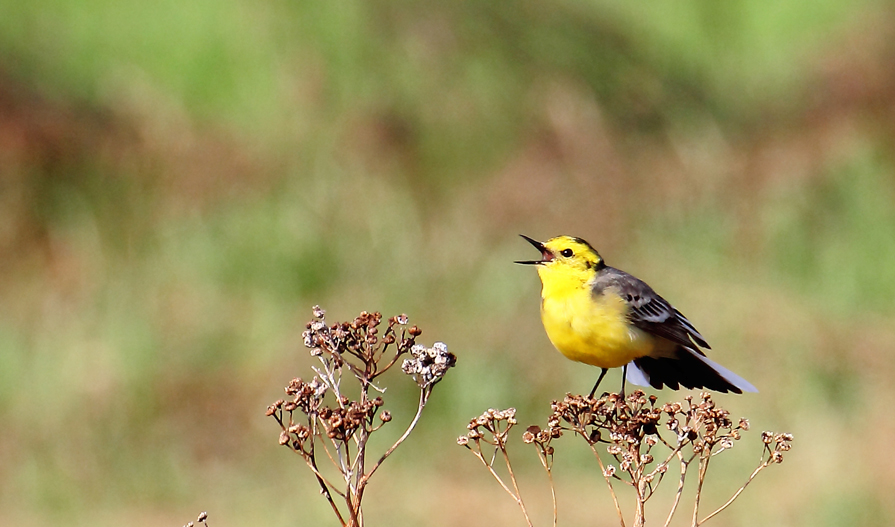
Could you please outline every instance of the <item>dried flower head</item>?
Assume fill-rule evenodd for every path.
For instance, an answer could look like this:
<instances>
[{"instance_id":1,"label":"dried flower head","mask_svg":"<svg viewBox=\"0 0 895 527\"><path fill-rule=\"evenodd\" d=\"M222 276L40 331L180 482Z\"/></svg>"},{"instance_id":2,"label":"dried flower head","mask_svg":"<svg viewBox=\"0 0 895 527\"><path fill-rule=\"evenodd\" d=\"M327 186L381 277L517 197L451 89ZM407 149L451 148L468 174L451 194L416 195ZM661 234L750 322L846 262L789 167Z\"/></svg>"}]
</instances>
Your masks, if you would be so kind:
<instances>
[{"instance_id":1,"label":"dried flower head","mask_svg":"<svg viewBox=\"0 0 895 527\"><path fill-rule=\"evenodd\" d=\"M418 385L422 388L432 386L444 377L448 370L456 364L456 356L448 351L446 344L437 341L430 349L418 344L413 346L410 351L412 358L405 359L402 365L402 370L407 374L413 376Z\"/></svg>"},{"instance_id":2,"label":"dried flower head","mask_svg":"<svg viewBox=\"0 0 895 527\"><path fill-rule=\"evenodd\" d=\"M466 438L464 445L471 441L477 442L482 440L487 443L496 445L505 442L507 437L507 433L516 423L515 415L516 411L515 408L509 408L505 410L496 410L492 408L488 410L481 415L470 420L467 428L469 431L466 436L460 436Z\"/></svg>"}]
</instances>

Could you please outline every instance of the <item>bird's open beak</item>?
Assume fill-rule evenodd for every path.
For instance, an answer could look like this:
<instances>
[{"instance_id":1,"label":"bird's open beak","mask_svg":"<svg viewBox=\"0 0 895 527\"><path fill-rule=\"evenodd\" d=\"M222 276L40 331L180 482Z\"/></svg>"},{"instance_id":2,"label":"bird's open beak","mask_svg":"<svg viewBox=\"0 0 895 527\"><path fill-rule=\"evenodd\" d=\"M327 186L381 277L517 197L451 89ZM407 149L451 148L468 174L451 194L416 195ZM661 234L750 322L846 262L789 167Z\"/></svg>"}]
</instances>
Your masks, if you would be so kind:
<instances>
[{"instance_id":1,"label":"bird's open beak","mask_svg":"<svg viewBox=\"0 0 895 527\"><path fill-rule=\"evenodd\" d=\"M513 263L533 265L545 263L554 259L554 255L544 246L544 244L520 233L520 236L530 243L542 253L542 260L522 261L516 261Z\"/></svg>"}]
</instances>

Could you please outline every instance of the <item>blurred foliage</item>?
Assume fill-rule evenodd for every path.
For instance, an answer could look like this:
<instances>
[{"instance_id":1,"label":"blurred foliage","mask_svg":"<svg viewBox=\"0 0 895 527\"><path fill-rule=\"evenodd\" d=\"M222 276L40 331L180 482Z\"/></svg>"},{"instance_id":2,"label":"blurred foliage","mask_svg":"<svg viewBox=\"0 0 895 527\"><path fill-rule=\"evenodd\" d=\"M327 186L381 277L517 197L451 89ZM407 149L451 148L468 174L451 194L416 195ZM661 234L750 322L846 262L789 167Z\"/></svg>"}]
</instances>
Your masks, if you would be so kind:
<instances>
[{"instance_id":1,"label":"blurred foliage","mask_svg":"<svg viewBox=\"0 0 895 527\"><path fill-rule=\"evenodd\" d=\"M401 524L513 524L516 514L487 480L465 476L473 467L453 440L484 408L518 407L520 423L542 421L551 399L589 387L595 371L560 360L539 327L535 275L509 262L530 255L517 233L543 238L562 233L584 236L613 264L644 278L688 315L713 344L714 358L760 386L758 396L725 399L723 405L752 419L753 427L792 431L797 446L784 466L744 494L726 517L729 524L828 525L893 523L894 467L888 457L895 350L895 176L895 10L886 2L766 2L689 0L661 5L577 0L297 2L198 1L188 2L0 0L0 417L0 524L45 525L182 524L209 509L211 524L308 524L328 514L307 477L281 449L262 411L287 379L310 372L299 338L312 304L323 304L334 319L349 319L363 309L409 314L427 342L443 339L460 358L456 373L438 386L423 422L371 492L369 522ZM596 512L604 503L586 451L577 458L557 460L557 480L569 502L595 503L567 513L574 524L613 523ZM387 378L389 406L397 421L415 409L414 388ZM723 497L741 481L719 481L708 497Z\"/></svg>"}]
</instances>

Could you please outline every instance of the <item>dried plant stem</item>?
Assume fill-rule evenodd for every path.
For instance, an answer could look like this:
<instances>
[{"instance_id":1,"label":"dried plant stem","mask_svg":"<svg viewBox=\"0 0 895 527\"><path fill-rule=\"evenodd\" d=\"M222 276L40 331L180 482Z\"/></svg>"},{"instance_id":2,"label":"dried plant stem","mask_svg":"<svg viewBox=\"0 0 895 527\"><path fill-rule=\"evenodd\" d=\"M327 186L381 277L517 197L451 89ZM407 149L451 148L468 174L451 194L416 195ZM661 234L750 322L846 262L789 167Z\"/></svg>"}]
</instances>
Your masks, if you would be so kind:
<instances>
[{"instance_id":1,"label":"dried plant stem","mask_svg":"<svg viewBox=\"0 0 895 527\"><path fill-rule=\"evenodd\" d=\"M359 430L355 437L358 448L358 452L352 467L352 471L355 478L354 487L360 493L363 487L363 477L365 470L366 444L370 433L365 430ZM364 393L362 398L366 399L366 393Z\"/></svg>"},{"instance_id":2,"label":"dried plant stem","mask_svg":"<svg viewBox=\"0 0 895 527\"><path fill-rule=\"evenodd\" d=\"M327 457L334 467L339 467L340 463L332 454L327 446L327 442L325 441L323 436L320 432L318 427L314 427L315 432L315 436L319 439L319 442L323 449ZM315 455L314 454L315 449L312 443L312 447L311 456ZM339 448L338 447L334 445L335 448Z\"/></svg>"},{"instance_id":3,"label":"dried plant stem","mask_svg":"<svg viewBox=\"0 0 895 527\"><path fill-rule=\"evenodd\" d=\"M325 496L342 527L346 527L347 525L332 497L330 490L331 485L329 485L318 469L313 455L304 457L307 463L315 475L317 481L321 488L321 493Z\"/></svg>"},{"instance_id":4,"label":"dried plant stem","mask_svg":"<svg viewBox=\"0 0 895 527\"><path fill-rule=\"evenodd\" d=\"M362 523L362 517L359 513L359 502L352 499L353 494L349 494L346 498L346 503L348 507L350 516L350 520L349 527L359 527Z\"/></svg>"},{"instance_id":5,"label":"dried plant stem","mask_svg":"<svg viewBox=\"0 0 895 527\"><path fill-rule=\"evenodd\" d=\"M760 471L769 465L769 461L764 461L752 472L744 484L732 495L730 499L714 511L701 520L697 525L704 523L728 507L745 489L757 475Z\"/></svg>"},{"instance_id":6,"label":"dried plant stem","mask_svg":"<svg viewBox=\"0 0 895 527\"><path fill-rule=\"evenodd\" d=\"M676 454L680 461L680 476L678 488L673 502L665 523L663 527L668 527L679 504L683 492L689 461L684 462L683 454L678 447Z\"/></svg>"},{"instance_id":7,"label":"dried plant stem","mask_svg":"<svg viewBox=\"0 0 895 527\"><path fill-rule=\"evenodd\" d=\"M593 443L589 443L589 445L594 454L597 459L600 469L609 489L616 511L619 518L621 527L625 527L624 517L619 504L617 496L615 492L608 473Z\"/></svg>"},{"instance_id":8,"label":"dried plant stem","mask_svg":"<svg viewBox=\"0 0 895 527\"><path fill-rule=\"evenodd\" d=\"M367 434L363 433L356 437L356 441L360 445L355 463L356 469L356 481L354 487L354 504L349 502L349 506L354 510L359 510L367 483L372 475L382 464L400 445L410 434L413 430L418 422L431 392L431 386L420 391L420 400L416 414L408 427L395 443L385 452L369 472L364 473L364 460L366 449L366 440ZM356 526L363 527L363 516L362 513L358 515ZM367 393L365 388L362 396L365 400ZM350 477L347 472L345 477Z\"/></svg>"},{"instance_id":9,"label":"dried plant stem","mask_svg":"<svg viewBox=\"0 0 895 527\"><path fill-rule=\"evenodd\" d=\"M694 508L691 527L698 527L698 512L701 500L703 487L708 466L711 459L711 451L708 445L703 445L700 455L698 471L698 475L697 486L694 503Z\"/></svg>"},{"instance_id":10,"label":"dried plant stem","mask_svg":"<svg viewBox=\"0 0 895 527\"><path fill-rule=\"evenodd\" d=\"M510 430L516 425L515 408L510 408L500 411L491 408L478 417L472 419L467 427L469 431L467 435L458 437L458 444L465 447L479 459L493 477L518 505L529 527L533 525L522 497L506 446ZM497 451L501 452L507 471L515 491L510 489L501 477L495 471L493 466L497 458ZM547 450L543 450L543 457L540 450L538 454L544 468L550 473L550 463L546 457L553 454ZM494 448L490 461L486 460L482 448L482 443L488 444ZM555 525L556 507L554 500L554 523ZM551 490L553 490L552 476L550 476ZM543 448L544 444L539 442L539 447Z\"/></svg>"},{"instance_id":11,"label":"dried plant stem","mask_svg":"<svg viewBox=\"0 0 895 527\"><path fill-rule=\"evenodd\" d=\"M505 437L503 438L499 438L500 443L499 446L505 461L506 466L512 483L515 490L516 499L529 526L533 525L532 524L521 496L521 492L519 490L516 477L512 469L511 463L505 445Z\"/></svg>"},{"instance_id":12,"label":"dried plant stem","mask_svg":"<svg viewBox=\"0 0 895 527\"><path fill-rule=\"evenodd\" d=\"M636 488L636 501L635 514L633 522L633 527L643 527L645 520L645 506L646 500L644 496L647 484L646 480L642 478L638 478Z\"/></svg>"},{"instance_id":13,"label":"dried plant stem","mask_svg":"<svg viewBox=\"0 0 895 527\"><path fill-rule=\"evenodd\" d=\"M551 493L553 517L553 526L557 527L558 513L555 484L552 473L552 463L548 459L548 455L544 450L543 446L539 446L537 450L539 459L547 474Z\"/></svg>"},{"instance_id":14,"label":"dried plant stem","mask_svg":"<svg viewBox=\"0 0 895 527\"><path fill-rule=\"evenodd\" d=\"M518 503L520 501L517 497L509 487L505 484L503 480L496 472L491 464L486 460L485 461L484 455L479 452L473 451L473 453L483 464L487 468L491 474L504 490Z\"/></svg>"},{"instance_id":15,"label":"dried plant stem","mask_svg":"<svg viewBox=\"0 0 895 527\"><path fill-rule=\"evenodd\" d=\"M365 486L367 482L372 475L382 464L400 445L410 434L418 423L424 408L427 403L432 386L423 389L420 393L420 400L416 414L408 427L395 443L384 453L370 471L361 478L362 486Z\"/></svg>"},{"instance_id":16,"label":"dried plant stem","mask_svg":"<svg viewBox=\"0 0 895 527\"><path fill-rule=\"evenodd\" d=\"M482 453L478 451L470 449L488 470L497 482L513 499L522 511L522 515L525 516L525 521L528 525L528 527L532 527L531 518L528 517L528 512L525 508L525 504L522 500L522 497L513 492L494 469ZM515 477L513 483L515 487ZM518 493L518 486L516 490Z\"/></svg>"},{"instance_id":17,"label":"dried plant stem","mask_svg":"<svg viewBox=\"0 0 895 527\"><path fill-rule=\"evenodd\" d=\"M325 487L324 494L328 496L330 492L333 492L340 497L346 500L347 495L336 488L319 470L316 464L316 460L311 456L309 456L304 459L316 477L321 486Z\"/></svg>"}]
</instances>

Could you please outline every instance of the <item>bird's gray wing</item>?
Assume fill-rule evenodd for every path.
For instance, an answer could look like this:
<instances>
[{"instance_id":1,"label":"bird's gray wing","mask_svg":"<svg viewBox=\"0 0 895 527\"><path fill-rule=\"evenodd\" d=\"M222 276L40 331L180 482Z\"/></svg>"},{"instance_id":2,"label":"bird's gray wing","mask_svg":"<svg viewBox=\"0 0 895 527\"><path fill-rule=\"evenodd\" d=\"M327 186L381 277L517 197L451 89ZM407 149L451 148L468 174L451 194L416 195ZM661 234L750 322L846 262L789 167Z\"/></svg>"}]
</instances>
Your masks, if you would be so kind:
<instances>
[{"instance_id":1,"label":"bird's gray wing","mask_svg":"<svg viewBox=\"0 0 895 527\"><path fill-rule=\"evenodd\" d=\"M695 346L711 349L709 345L689 320L643 281L623 271L610 267L605 267L597 275L593 288L594 294L603 294L606 289L612 288L625 300L629 307L628 318L634 326L646 332L700 352Z\"/></svg>"}]
</instances>

